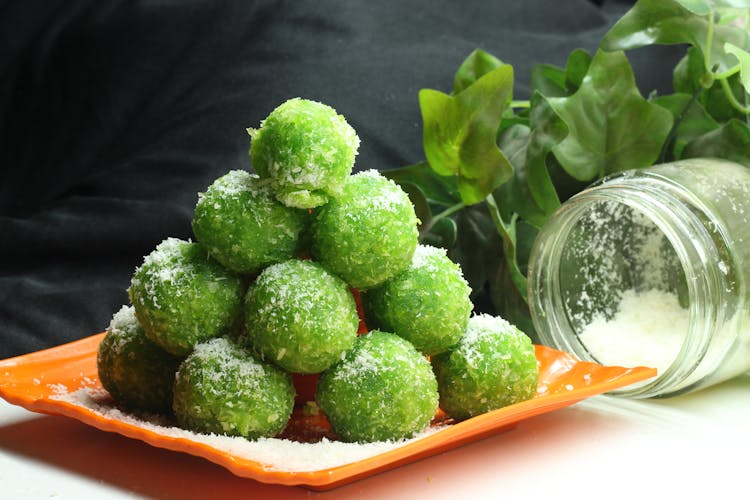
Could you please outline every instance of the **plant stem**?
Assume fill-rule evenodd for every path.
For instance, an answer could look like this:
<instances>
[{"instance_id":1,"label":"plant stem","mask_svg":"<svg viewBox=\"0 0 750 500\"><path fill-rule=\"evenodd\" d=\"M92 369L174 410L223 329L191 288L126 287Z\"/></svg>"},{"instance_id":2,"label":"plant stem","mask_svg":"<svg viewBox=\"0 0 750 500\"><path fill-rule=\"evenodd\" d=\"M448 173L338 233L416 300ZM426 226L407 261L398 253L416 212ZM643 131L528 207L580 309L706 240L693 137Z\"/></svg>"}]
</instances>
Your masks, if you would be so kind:
<instances>
[{"instance_id":1,"label":"plant stem","mask_svg":"<svg viewBox=\"0 0 750 500\"><path fill-rule=\"evenodd\" d=\"M704 56L704 66L707 72L713 73L714 69L710 66L711 52L713 40L715 17L713 8L708 15L708 25Z\"/></svg>"},{"instance_id":2,"label":"plant stem","mask_svg":"<svg viewBox=\"0 0 750 500\"><path fill-rule=\"evenodd\" d=\"M723 79L727 79L740 71L740 66L739 64L728 70L721 73L714 74L714 78L719 80Z\"/></svg>"},{"instance_id":3,"label":"plant stem","mask_svg":"<svg viewBox=\"0 0 750 500\"><path fill-rule=\"evenodd\" d=\"M503 252L510 276L512 281L522 297L526 300L527 294L527 277L520 270L516 257L516 222L518 215L514 213L509 224L502 219L497 203L492 193L485 198L485 203L498 232L503 241Z\"/></svg>"},{"instance_id":4,"label":"plant stem","mask_svg":"<svg viewBox=\"0 0 750 500\"><path fill-rule=\"evenodd\" d=\"M731 106L741 113L748 115L750 114L750 106L745 106L741 103L739 101L732 90L729 84L727 79L721 79L719 81L726 96Z\"/></svg>"},{"instance_id":5,"label":"plant stem","mask_svg":"<svg viewBox=\"0 0 750 500\"><path fill-rule=\"evenodd\" d=\"M425 234L430 231L439 220L449 216L458 211L462 209L466 206L463 202L459 202L447 208L430 219L430 222L425 226L421 228L420 233Z\"/></svg>"},{"instance_id":6,"label":"plant stem","mask_svg":"<svg viewBox=\"0 0 750 500\"><path fill-rule=\"evenodd\" d=\"M672 127L670 130L668 135L663 144L659 157L659 162L662 163L666 161L666 156L677 133L677 129L684 119L687 112L696 100L703 90L700 86L693 94L684 107L676 117Z\"/></svg>"}]
</instances>

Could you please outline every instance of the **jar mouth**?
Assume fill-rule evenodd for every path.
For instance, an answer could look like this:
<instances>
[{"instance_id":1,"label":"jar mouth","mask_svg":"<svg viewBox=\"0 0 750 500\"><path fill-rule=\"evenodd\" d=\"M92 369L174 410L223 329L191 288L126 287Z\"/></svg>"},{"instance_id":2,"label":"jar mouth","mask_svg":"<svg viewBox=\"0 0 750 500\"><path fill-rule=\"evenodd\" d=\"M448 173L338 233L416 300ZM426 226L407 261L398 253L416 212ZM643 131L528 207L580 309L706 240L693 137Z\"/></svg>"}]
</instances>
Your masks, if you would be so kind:
<instances>
[{"instance_id":1,"label":"jar mouth","mask_svg":"<svg viewBox=\"0 0 750 500\"><path fill-rule=\"evenodd\" d=\"M719 252L701 217L707 209L676 183L656 174L626 172L601 181L568 200L542 229L532 251L529 268L529 303L534 324L541 341L565 350L586 361L624 366L657 366L658 376L641 383L616 390L613 394L634 398L672 395L688 390L692 384L691 376L708 348L712 329L721 319L715 305L724 292L724 283L716 268ZM660 321L668 322L661 337L641 336L636 329L654 330ZM639 315L639 307L651 308L653 312L644 311ZM626 332L626 321L635 328ZM649 347L648 342L657 341L661 343ZM685 364L686 359L697 361Z\"/></svg>"}]
</instances>

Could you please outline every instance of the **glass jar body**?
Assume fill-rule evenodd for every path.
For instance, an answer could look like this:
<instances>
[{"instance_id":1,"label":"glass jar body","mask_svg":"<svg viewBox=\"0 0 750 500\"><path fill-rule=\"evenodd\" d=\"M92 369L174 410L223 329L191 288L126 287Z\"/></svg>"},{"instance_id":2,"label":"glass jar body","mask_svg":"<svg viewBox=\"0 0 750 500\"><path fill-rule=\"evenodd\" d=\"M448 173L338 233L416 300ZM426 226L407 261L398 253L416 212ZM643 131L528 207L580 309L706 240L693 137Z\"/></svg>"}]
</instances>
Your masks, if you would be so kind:
<instances>
[{"instance_id":1,"label":"glass jar body","mask_svg":"<svg viewBox=\"0 0 750 500\"><path fill-rule=\"evenodd\" d=\"M572 353L583 360L625 366L643 365L656 367L659 375L648 381L615 392L630 397L664 397L690 391L726 380L750 369L750 169L724 160L692 159L621 173L602 180L566 201L543 227L535 243L529 265L529 306L541 342Z\"/></svg>"}]
</instances>

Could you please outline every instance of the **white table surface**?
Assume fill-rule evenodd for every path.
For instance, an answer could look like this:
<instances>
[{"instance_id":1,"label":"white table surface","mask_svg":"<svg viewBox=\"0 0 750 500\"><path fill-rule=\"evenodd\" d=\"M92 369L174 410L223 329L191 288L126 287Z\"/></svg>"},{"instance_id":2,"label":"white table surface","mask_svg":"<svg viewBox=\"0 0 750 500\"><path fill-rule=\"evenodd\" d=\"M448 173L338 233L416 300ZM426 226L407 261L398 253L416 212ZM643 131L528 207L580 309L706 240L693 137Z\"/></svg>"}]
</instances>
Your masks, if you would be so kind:
<instances>
[{"instance_id":1,"label":"white table surface","mask_svg":"<svg viewBox=\"0 0 750 500\"><path fill-rule=\"evenodd\" d=\"M750 373L718 386L688 395L662 400L630 400L601 395L554 412L526 420L512 430L324 493L313 492L302 488L267 485L233 476L229 471L202 459L161 449L111 433L100 431L68 418L35 414L0 400L0 499L171 498L337 498L408 499L548 498L750 498Z\"/></svg>"}]
</instances>

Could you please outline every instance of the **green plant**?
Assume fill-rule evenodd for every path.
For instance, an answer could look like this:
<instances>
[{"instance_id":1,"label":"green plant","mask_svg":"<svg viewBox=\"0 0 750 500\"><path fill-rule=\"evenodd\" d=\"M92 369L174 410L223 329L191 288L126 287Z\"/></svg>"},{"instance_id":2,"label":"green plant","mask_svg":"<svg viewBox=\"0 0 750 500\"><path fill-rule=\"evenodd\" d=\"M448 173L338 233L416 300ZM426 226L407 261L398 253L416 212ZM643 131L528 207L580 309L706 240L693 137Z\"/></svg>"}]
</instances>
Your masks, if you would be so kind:
<instances>
[{"instance_id":1,"label":"green plant","mask_svg":"<svg viewBox=\"0 0 750 500\"><path fill-rule=\"evenodd\" d=\"M479 49L470 54L457 70L450 94L431 89L420 90L419 99L424 125L424 162L384 172L408 191L421 221L420 241L448 249L449 256L462 266L478 310L492 309L534 336L526 302L526 270L532 246L539 229L562 202L596 180L616 172L689 157L710 156L726 158L750 166L750 0L639 0L607 33L593 56L579 49L571 53L564 68L546 64L536 66L531 73L532 97L527 101L513 100L513 67ZM660 96L653 93L644 98L637 86L625 51L653 44L685 44L686 54L673 70L673 94Z\"/></svg>"}]
</instances>

